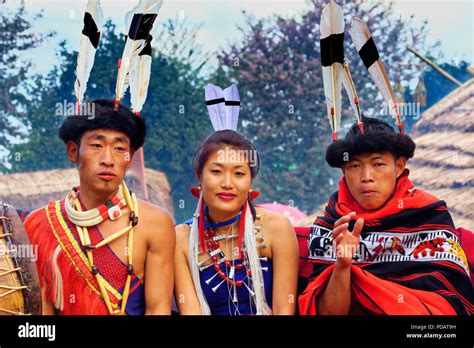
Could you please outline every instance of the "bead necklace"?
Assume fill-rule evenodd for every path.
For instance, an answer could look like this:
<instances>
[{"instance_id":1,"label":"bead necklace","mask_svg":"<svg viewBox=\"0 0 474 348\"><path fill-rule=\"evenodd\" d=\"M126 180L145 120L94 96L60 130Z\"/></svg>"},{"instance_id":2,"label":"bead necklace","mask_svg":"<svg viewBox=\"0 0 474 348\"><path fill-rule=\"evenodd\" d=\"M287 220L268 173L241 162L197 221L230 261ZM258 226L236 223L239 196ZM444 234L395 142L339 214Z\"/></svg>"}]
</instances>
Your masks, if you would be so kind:
<instances>
[{"instance_id":1,"label":"bead necklace","mask_svg":"<svg viewBox=\"0 0 474 348\"><path fill-rule=\"evenodd\" d=\"M208 228L204 234L204 240L209 253L209 257L197 263L201 272L208 268L212 267L216 273L204 282L208 285L218 276L223 280L211 289L215 294L222 284L226 283L228 286L233 288L232 303L238 303L237 292L237 288L243 285L247 290L252 298L256 295L245 282L246 279L251 280L252 275L251 270L248 266L247 256L245 249L241 250L239 257L240 263L235 264L234 260L227 259L224 252L220 248L219 241L224 239L231 240L238 237L238 235L233 233L234 224L229 227L230 234L216 235L214 228ZM235 277L235 272L245 268L246 270L244 279L237 280ZM265 247L264 237L256 237L257 240L262 242L256 248ZM255 225L255 233L257 234L261 228ZM268 257L259 257L260 261L267 261ZM208 265L202 265L211 258L212 263ZM268 267L262 267L262 271L268 271ZM223 263L226 268L225 273L222 268ZM235 222L237 219L230 219L231 223ZM225 226L224 221L223 226Z\"/></svg>"},{"instance_id":2,"label":"bead necklace","mask_svg":"<svg viewBox=\"0 0 474 348\"><path fill-rule=\"evenodd\" d=\"M97 208L92 209L89 211L83 212L78 196L79 188L74 188L68 195L66 202L69 202L70 209L75 213L71 214L66 207L66 211L69 218L76 226L82 246L86 249L86 253L89 261L91 271L97 281L101 295L104 300L109 313L113 315L126 315L125 310L129 295L131 282L131 278L133 274L133 244L134 228L138 223L138 204L135 195L129 191L124 181L118 191L117 197L113 196L110 201L119 202L106 210L111 211L117 211L119 208L120 216L112 212L112 215L120 217L122 208L128 205L130 209L129 221L129 226L112 234L95 245L91 244L89 233L87 227L94 226L93 222L100 220L100 222L108 217L104 213L104 206L108 206L107 203ZM122 297L122 303L120 309L114 309L110 300L109 295L105 287L105 281L94 263L92 251L108 244L128 232L127 250L128 256L127 277ZM124 196L125 204L122 206L118 197ZM109 220L113 220L109 212ZM78 221L77 216L82 218Z\"/></svg>"}]
</instances>

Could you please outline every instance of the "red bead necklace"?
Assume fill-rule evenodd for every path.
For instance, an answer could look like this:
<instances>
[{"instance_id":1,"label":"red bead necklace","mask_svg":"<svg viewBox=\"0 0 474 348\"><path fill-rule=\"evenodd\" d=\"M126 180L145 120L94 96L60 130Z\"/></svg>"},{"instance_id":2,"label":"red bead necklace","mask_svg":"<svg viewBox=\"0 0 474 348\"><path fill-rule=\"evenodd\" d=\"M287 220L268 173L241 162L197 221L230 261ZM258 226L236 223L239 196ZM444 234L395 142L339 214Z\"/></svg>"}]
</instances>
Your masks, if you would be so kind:
<instances>
[{"instance_id":1,"label":"red bead necklace","mask_svg":"<svg viewBox=\"0 0 474 348\"><path fill-rule=\"evenodd\" d=\"M225 259L225 258L225 254L220 250L220 246L219 242L216 238L215 231L212 229L207 229L204 234L204 239L209 252L212 256L211 255L211 260L213 263L213 268L217 273L221 279L226 280L227 285L233 285L239 287L244 284L243 280L235 280L235 270L240 270L245 268L244 261L245 263L246 256L245 252L241 250L240 255L241 263L234 266L230 260ZM221 268L221 263L218 258L217 254L221 254L219 255L226 260L224 262L226 268L231 269L228 276ZM250 268L247 268L246 273L248 277L251 277L251 272ZM218 249L220 251L213 255Z\"/></svg>"}]
</instances>

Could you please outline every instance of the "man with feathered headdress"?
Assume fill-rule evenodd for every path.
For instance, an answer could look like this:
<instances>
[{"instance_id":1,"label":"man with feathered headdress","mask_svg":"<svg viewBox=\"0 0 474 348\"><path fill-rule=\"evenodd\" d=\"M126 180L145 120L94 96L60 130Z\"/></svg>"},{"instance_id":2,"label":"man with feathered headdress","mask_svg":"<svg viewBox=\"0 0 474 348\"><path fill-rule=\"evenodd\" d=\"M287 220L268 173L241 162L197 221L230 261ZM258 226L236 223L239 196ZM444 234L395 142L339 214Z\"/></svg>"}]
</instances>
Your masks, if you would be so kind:
<instances>
[{"instance_id":1,"label":"man with feathered headdress","mask_svg":"<svg viewBox=\"0 0 474 348\"><path fill-rule=\"evenodd\" d=\"M351 82L347 67L344 76L343 63L344 15L341 7L331 1L323 10L321 21L321 53L327 109L333 132L333 142L326 150L326 160L329 165L343 170L338 190L330 197L323 216L317 218L310 230L308 241L308 257L314 265L309 284L299 299L300 313L304 315L319 314L450 314L472 314L474 310L474 293L469 276L469 264L460 243L460 234L456 229L445 202L424 191L417 189L410 180L406 162L414 156L415 142L404 132L396 101L377 49L365 23L355 18L349 32L363 62L390 109L399 129L399 134L385 122L374 118L365 118L361 116L353 82L345 84L358 119L343 139L337 140L341 101L340 91L344 78Z\"/></svg>"},{"instance_id":2,"label":"man with feathered headdress","mask_svg":"<svg viewBox=\"0 0 474 348\"><path fill-rule=\"evenodd\" d=\"M343 175L339 183L339 190L330 197L323 216L317 218L311 229L308 242L310 260L314 265L310 283L299 299L300 313L308 314L472 314L474 310L474 293L469 276L469 265L460 243L459 236L445 203L432 195L416 188L410 180L406 162L414 155L415 143L408 135L398 134L385 122L371 118L363 118L365 133L361 135L358 125L354 124L343 140L334 141L327 149L326 160L331 166L341 168Z\"/></svg>"},{"instance_id":3,"label":"man with feathered headdress","mask_svg":"<svg viewBox=\"0 0 474 348\"><path fill-rule=\"evenodd\" d=\"M161 2L156 0L143 0L127 15L129 31L117 80L117 96L115 100L99 99L86 103L94 114L85 116L80 114L80 106L94 58L100 34L98 30L102 16L99 1L89 0L82 33L75 89L78 108L76 114L67 118L59 128L59 137L65 142L69 160L77 166L81 185L73 188L64 199L50 202L47 206L32 213L25 219L25 226L33 244L38 245L39 254L37 264L41 282L44 314L91 314L95 315L114 314L170 314L173 283L173 261L175 237L172 218L169 213L158 207L136 198L134 193L129 191L123 179L136 153L141 150L146 134L145 121L138 115L145 99L150 74L151 52L149 33ZM120 97L127 88L129 79L132 81L132 111L120 103Z\"/></svg>"}]
</instances>

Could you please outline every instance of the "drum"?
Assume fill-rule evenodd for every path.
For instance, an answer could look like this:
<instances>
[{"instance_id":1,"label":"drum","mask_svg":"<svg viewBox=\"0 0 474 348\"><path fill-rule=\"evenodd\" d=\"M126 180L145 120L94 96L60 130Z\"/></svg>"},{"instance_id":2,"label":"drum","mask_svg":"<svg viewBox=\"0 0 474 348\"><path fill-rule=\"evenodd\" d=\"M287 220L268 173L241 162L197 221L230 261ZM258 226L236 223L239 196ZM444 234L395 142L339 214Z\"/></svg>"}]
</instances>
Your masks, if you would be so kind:
<instances>
[{"instance_id":1,"label":"drum","mask_svg":"<svg viewBox=\"0 0 474 348\"><path fill-rule=\"evenodd\" d=\"M20 219L14 208L0 201L0 315L41 315L41 292L36 265L37 249L30 242L28 236Z\"/></svg>"}]
</instances>

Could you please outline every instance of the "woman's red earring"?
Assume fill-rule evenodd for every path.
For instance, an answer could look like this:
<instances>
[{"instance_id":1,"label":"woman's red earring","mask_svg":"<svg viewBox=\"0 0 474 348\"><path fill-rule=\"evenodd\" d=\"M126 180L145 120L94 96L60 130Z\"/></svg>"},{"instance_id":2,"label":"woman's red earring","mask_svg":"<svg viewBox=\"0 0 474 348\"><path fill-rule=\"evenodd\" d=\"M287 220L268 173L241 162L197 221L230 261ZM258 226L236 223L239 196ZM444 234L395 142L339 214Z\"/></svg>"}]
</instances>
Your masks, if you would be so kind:
<instances>
[{"instance_id":1,"label":"woman's red earring","mask_svg":"<svg viewBox=\"0 0 474 348\"><path fill-rule=\"evenodd\" d=\"M191 194L196 198L200 199L200 193L202 190L202 188L199 184L198 187L194 187L190 189Z\"/></svg>"},{"instance_id":2,"label":"woman's red earring","mask_svg":"<svg viewBox=\"0 0 474 348\"><path fill-rule=\"evenodd\" d=\"M253 189L249 189L249 200L252 201L259 196L260 192L258 191L254 191Z\"/></svg>"}]
</instances>

